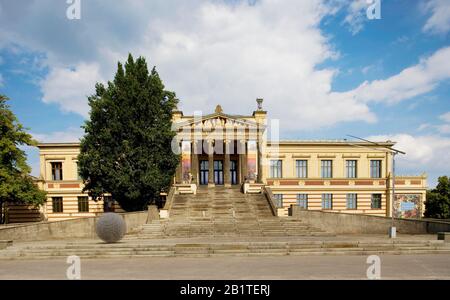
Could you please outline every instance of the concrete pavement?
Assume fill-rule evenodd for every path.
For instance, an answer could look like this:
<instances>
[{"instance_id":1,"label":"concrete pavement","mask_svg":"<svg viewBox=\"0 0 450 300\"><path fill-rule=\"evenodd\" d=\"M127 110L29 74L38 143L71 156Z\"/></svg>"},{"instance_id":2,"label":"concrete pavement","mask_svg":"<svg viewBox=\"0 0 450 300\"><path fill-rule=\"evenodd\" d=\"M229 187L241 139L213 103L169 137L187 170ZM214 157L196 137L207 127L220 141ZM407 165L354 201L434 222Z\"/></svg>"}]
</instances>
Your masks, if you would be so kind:
<instances>
[{"instance_id":1,"label":"concrete pavement","mask_svg":"<svg viewBox=\"0 0 450 300\"><path fill-rule=\"evenodd\" d=\"M367 279L366 274L367 270L370 265L366 263L367 256L288 256L272 257L221 257L201 258L179 257L120 259L81 259L81 279L140 279L219 280L239 280L319 279ZM381 279L450 279L450 255L380 255L381 261ZM54 259L50 260L32 260L0 261L0 279L66 279L66 271L69 266L64 259Z\"/></svg>"}]
</instances>

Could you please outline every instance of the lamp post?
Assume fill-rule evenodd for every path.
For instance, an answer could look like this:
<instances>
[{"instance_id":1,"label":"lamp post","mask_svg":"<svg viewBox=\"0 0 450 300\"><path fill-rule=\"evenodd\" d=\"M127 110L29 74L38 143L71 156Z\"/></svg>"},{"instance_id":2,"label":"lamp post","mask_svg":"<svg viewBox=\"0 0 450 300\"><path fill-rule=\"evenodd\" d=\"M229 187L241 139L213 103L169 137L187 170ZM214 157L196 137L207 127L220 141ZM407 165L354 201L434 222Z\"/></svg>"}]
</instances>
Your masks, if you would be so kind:
<instances>
[{"instance_id":1,"label":"lamp post","mask_svg":"<svg viewBox=\"0 0 450 300\"><path fill-rule=\"evenodd\" d=\"M374 145L378 147L384 148L384 150L388 150L392 155L392 188L391 211L391 226L389 229L389 237L392 238L396 238L396 232L394 211L395 207L394 203L395 201L395 156L398 154L406 154L406 153L397 149L384 145L351 135L347 135L350 137L355 138ZM351 145L353 146L366 148L371 149L375 149L377 148L372 148L365 146L355 145Z\"/></svg>"}]
</instances>

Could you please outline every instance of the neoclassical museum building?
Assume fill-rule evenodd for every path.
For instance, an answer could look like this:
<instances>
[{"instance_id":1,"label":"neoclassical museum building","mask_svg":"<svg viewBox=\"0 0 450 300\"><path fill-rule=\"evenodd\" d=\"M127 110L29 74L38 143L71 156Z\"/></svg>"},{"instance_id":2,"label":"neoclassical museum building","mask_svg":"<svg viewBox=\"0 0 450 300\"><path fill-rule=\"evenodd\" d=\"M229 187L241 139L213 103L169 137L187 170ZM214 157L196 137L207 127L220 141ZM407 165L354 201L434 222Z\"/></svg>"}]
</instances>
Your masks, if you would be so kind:
<instances>
[{"instance_id":1,"label":"neoclassical museum building","mask_svg":"<svg viewBox=\"0 0 450 300\"><path fill-rule=\"evenodd\" d=\"M257 109L251 115L236 115L225 113L219 105L212 114L187 116L180 111L173 112L173 129L177 134L172 144L172 151L178 151L182 158L174 179L174 186L184 187L184 191L195 194L199 189L214 189L241 188L243 193L259 193L265 188L270 188L277 207L277 215L287 216L292 205L309 210L319 210L341 213L392 216L392 148L395 143L390 141L379 141L375 144L363 141L331 140L275 140L270 138L278 135L270 132L266 112L262 108L262 100L258 99ZM39 186L48 193L48 200L40 212L48 221L97 215L106 211L122 211L111 197L105 197L104 201L92 201L87 194L81 193L83 184L77 173L77 158L79 151L79 143L42 143L38 145L40 152L40 167ZM416 176L396 176L394 210L396 216L417 218L422 216L427 186L425 174Z\"/></svg>"}]
</instances>

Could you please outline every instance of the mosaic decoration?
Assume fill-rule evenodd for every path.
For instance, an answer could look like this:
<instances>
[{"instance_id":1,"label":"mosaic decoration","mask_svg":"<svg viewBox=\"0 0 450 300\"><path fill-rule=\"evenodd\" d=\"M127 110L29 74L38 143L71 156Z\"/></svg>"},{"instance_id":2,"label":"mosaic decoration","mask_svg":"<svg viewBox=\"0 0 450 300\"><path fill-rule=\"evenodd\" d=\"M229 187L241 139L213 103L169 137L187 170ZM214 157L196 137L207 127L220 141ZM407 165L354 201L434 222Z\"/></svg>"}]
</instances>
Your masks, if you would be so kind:
<instances>
[{"instance_id":1,"label":"mosaic decoration","mask_svg":"<svg viewBox=\"0 0 450 300\"><path fill-rule=\"evenodd\" d=\"M191 142L189 141L183 141L182 144L182 174L183 182L186 183L190 183L192 175L191 172Z\"/></svg>"},{"instance_id":2,"label":"mosaic decoration","mask_svg":"<svg viewBox=\"0 0 450 300\"><path fill-rule=\"evenodd\" d=\"M394 208L395 216L399 218L421 218L421 194L396 194L396 199Z\"/></svg>"},{"instance_id":3,"label":"mosaic decoration","mask_svg":"<svg viewBox=\"0 0 450 300\"><path fill-rule=\"evenodd\" d=\"M257 146L256 141L248 141L247 158L247 163L248 179L252 180L256 180L257 166Z\"/></svg>"}]
</instances>

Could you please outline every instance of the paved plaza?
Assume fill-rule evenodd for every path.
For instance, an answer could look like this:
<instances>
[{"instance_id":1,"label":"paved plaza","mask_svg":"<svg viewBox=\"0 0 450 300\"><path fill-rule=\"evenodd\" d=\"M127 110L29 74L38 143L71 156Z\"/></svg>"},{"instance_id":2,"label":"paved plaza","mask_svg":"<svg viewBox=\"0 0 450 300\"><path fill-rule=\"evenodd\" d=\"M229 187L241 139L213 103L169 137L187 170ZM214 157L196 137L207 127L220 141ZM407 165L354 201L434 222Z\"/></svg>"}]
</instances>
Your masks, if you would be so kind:
<instances>
[{"instance_id":1,"label":"paved plaza","mask_svg":"<svg viewBox=\"0 0 450 300\"><path fill-rule=\"evenodd\" d=\"M241 280L322 279L367 279L366 273L369 266L366 262L367 256L282 256L278 257L219 257L203 258L175 257L127 259L81 259L81 279L158 279L199 280ZM450 279L450 255L380 255L381 261L381 279ZM1 261L0 268L0 279L66 279L66 271L69 266L64 259L52 259L50 260L23 260Z\"/></svg>"}]
</instances>

